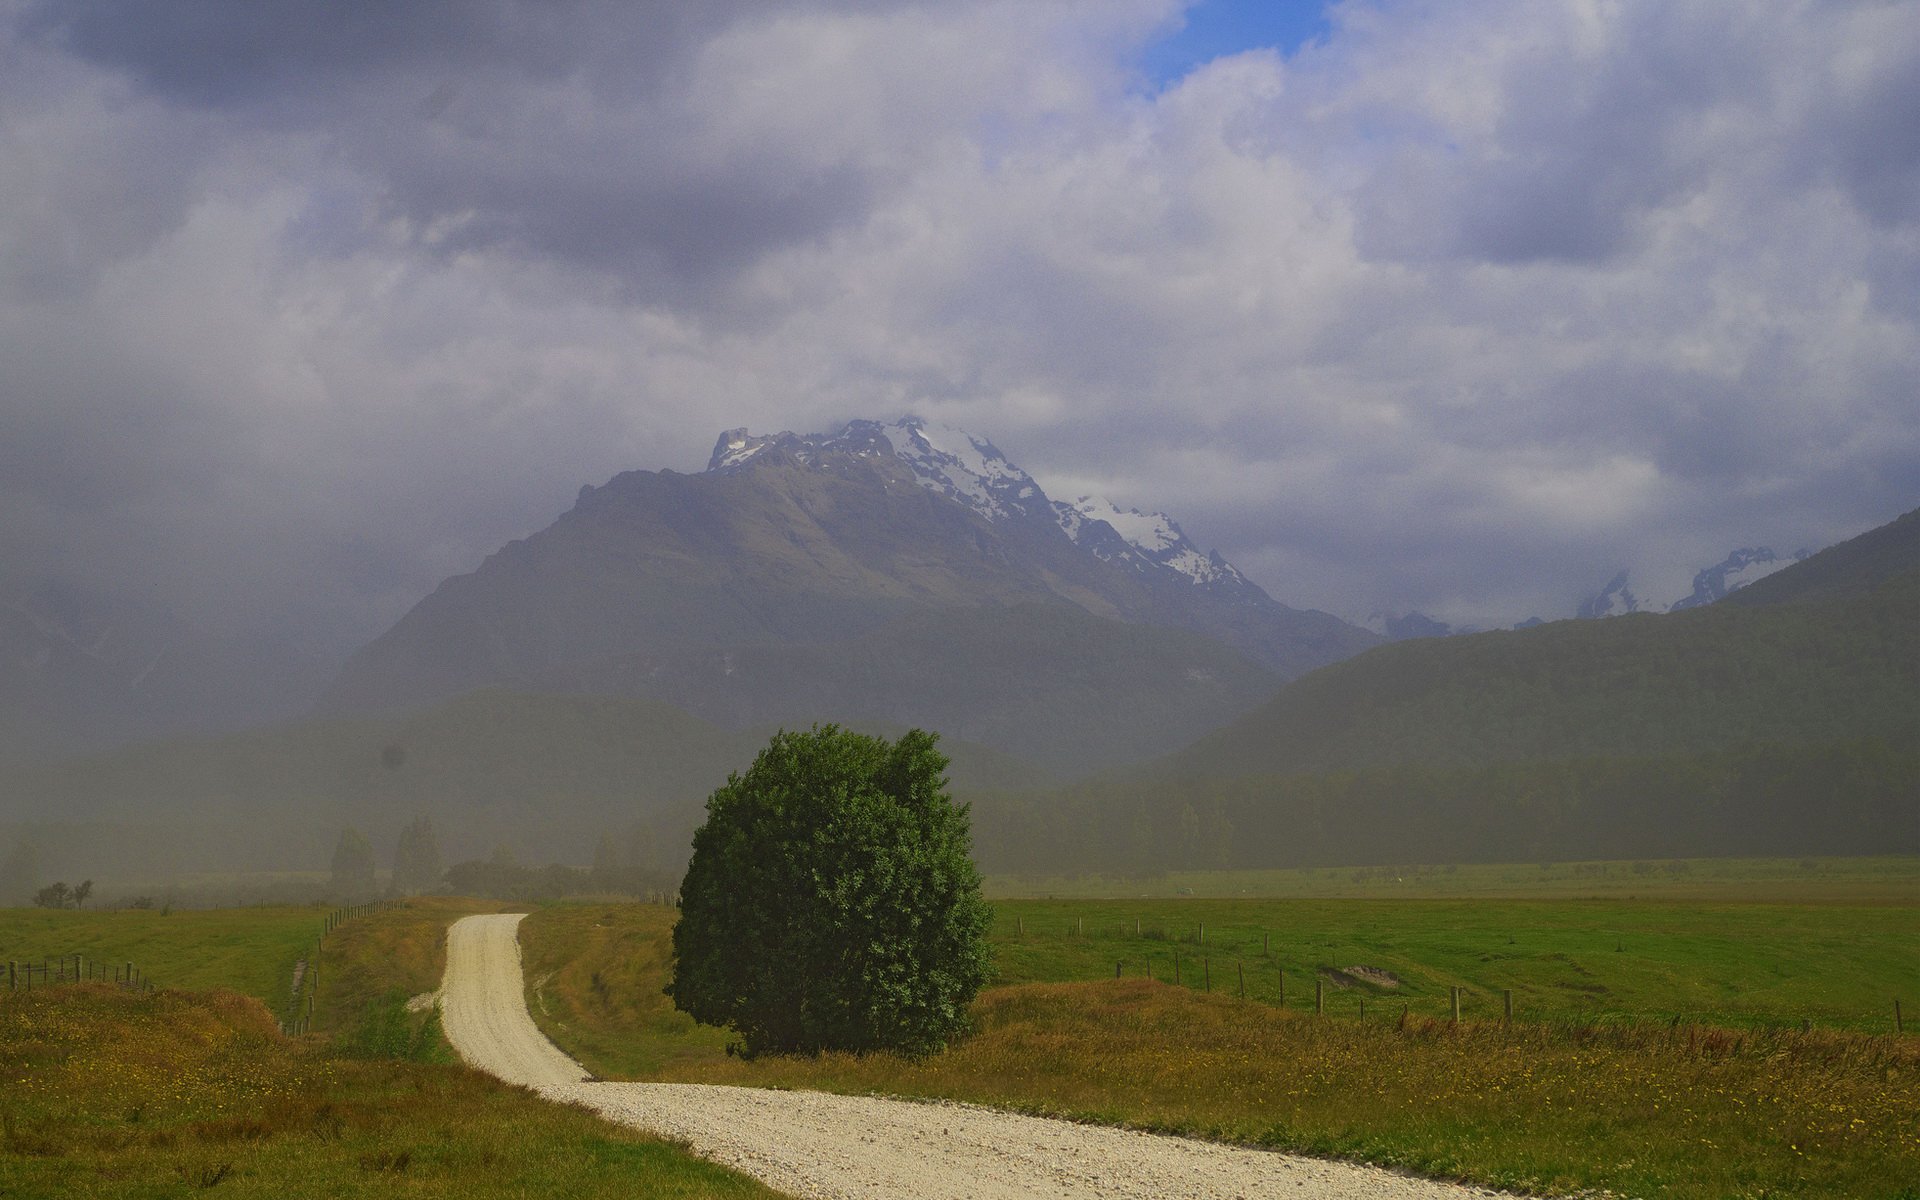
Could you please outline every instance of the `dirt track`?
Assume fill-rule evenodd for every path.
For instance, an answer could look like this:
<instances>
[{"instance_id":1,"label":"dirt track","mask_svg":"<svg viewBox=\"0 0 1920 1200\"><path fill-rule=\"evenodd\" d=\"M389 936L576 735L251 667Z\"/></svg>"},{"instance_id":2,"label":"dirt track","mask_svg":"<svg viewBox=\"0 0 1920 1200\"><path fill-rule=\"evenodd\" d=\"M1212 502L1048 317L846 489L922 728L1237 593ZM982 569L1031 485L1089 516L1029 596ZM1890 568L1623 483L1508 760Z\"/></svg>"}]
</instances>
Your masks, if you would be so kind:
<instances>
[{"instance_id":1,"label":"dirt track","mask_svg":"<svg viewBox=\"0 0 1920 1200\"><path fill-rule=\"evenodd\" d=\"M697 1152L797 1196L828 1199L885 1197L945 1198L1209 1198L1295 1197L1301 1200L1462 1200L1503 1194L1415 1179L1379 1169L1011 1114L964 1105L701 1085L586 1082L586 1072L540 1035L525 1007L517 938L518 915L463 917L450 931L442 1005L446 1035L466 1061L507 1081L530 1086L552 1099L582 1104L612 1119L686 1141Z\"/></svg>"}]
</instances>

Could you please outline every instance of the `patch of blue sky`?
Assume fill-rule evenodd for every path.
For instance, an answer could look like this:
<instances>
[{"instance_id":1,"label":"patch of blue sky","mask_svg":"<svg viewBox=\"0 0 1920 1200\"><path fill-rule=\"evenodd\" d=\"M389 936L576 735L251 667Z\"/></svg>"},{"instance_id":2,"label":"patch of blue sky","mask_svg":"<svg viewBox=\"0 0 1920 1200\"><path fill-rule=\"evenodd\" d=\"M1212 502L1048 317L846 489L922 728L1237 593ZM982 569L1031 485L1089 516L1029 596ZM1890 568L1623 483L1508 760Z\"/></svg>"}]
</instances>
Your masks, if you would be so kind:
<instances>
[{"instance_id":1,"label":"patch of blue sky","mask_svg":"<svg viewBox=\"0 0 1920 1200\"><path fill-rule=\"evenodd\" d=\"M1143 50L1140 67L1146 87L1160 92L1198 67L1216 59L1254 49L1271 48L1288 57L1308 42L1325 37L1329 31L1328 0L1199 0L1186 10L1183 26Z\"/></svg>"}]
</instances>

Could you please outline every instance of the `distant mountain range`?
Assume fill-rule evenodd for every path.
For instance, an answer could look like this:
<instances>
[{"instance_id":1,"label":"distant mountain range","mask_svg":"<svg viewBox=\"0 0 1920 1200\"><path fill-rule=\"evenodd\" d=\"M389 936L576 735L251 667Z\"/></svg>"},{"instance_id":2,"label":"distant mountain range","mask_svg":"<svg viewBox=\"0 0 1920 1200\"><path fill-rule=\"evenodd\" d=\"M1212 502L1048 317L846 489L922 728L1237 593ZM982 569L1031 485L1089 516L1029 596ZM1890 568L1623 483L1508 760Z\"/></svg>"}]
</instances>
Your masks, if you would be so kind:
<instances>
[{"instance_id":1,"label":"distant mountain range","mask_svg":"<svg viewBox=\"0 0 1920 1200\"><path fill-rule=\"evenodd\" d=\"M1260 702L1285 680L1378 643L1380 638L1325 613L1281 605L1216 553L1202 552L1166 515L1119 509L1091 496L1059 504L986 440L910 417L895 422L856 421L830 435L724 433L702 474L632 471L581 492L576 505L546 530L501 549L471 574L447 580L390 630L353 657L324 701L328 712L364 712L412 708L482 686L650 697L733 728L831 719L929 725L1067 771L1092 769L1168 751Z\"/></svg>"},{"instance_id":2,"label":"distant mountain range","mask_svg":"<svg viewBox=\"0 0 1920 1200\"><path fill-rule=\"evenodd\" d=\"M1804 549L1787 558L1764 546L1732 550L1723 561L1696 571L1690 593L1669 602L1649 601L1630 588L1628 570L1619 570L1600 591L1584 600L1575 611L1578 618L1591 619L1637 613L1677 612L1710 604L1755 581L1810 556L1812 552ZM1448 624L1419 611L1373 613L1362 626L1390 641L1463 635L1485 632L1481 627ZM1529 629L1547 622L1536 616L1512 625L1513 630Z\"/></svg>"}]
</instances>

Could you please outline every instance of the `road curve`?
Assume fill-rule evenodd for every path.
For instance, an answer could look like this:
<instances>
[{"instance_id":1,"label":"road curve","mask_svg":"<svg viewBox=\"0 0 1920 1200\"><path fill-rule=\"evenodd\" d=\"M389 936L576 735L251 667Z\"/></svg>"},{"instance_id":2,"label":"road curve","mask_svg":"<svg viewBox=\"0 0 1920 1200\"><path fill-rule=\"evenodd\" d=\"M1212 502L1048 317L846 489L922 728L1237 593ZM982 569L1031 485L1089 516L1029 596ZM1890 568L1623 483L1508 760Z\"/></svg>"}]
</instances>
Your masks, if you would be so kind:
<instances>
[{"instance_id":1,"label":"road curve","mask_svg":"<svg viewBox=\"0 0 1920 1200\"><path fill-rule=\"evenodd\" d=\"M450 930L441 1008L446 1036L466 1062L510 1082L533 1087L550 1099L584 1105L614 1120L688 1142L696 1152L796 1196L832 1200L910 1197L916 1200L1014 1200L1027 1197L1216 1200L1287 1197L1303 1200L1461 1200L1505 1194L1412 1178L1381 1169L1007 1113L968 1105L702 1085L589 1082L588 1074L539 1033L525 1007L517 933L522 914L462 917Z\"/></svg>"}]
</instances>

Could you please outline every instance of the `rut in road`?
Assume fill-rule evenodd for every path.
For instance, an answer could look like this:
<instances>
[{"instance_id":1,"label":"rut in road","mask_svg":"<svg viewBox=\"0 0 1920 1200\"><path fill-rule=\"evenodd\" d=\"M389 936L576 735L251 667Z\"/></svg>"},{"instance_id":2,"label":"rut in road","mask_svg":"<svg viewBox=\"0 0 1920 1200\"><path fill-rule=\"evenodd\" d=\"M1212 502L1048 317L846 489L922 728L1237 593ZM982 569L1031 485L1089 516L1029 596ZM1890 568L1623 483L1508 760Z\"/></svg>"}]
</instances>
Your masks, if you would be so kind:
<instances>
[{"instance_id":1,"label":"rut in road","mask_svg":"<svg viewBox=\"0 0 1920 1200\"><path fill-rule=\"evenodd\" d=\"M1010 1200L1027 1197L1219 1200L1284 1196L1301 1200L1462 1200L1506 1194L1413 1178L1377 1168L1006 1113L969 1105L706 1085L597 1082L542 1035L525 1007L517 931L522 914L469 916L451 926L442 996L443 1028L464 1060L509 1082L531 1087L552 1100L581 1104L613 1120L688 1142L696 1152L796 1196L832 1200L909 1197L919 1200Z\"/></svg>"}]
</instances>

